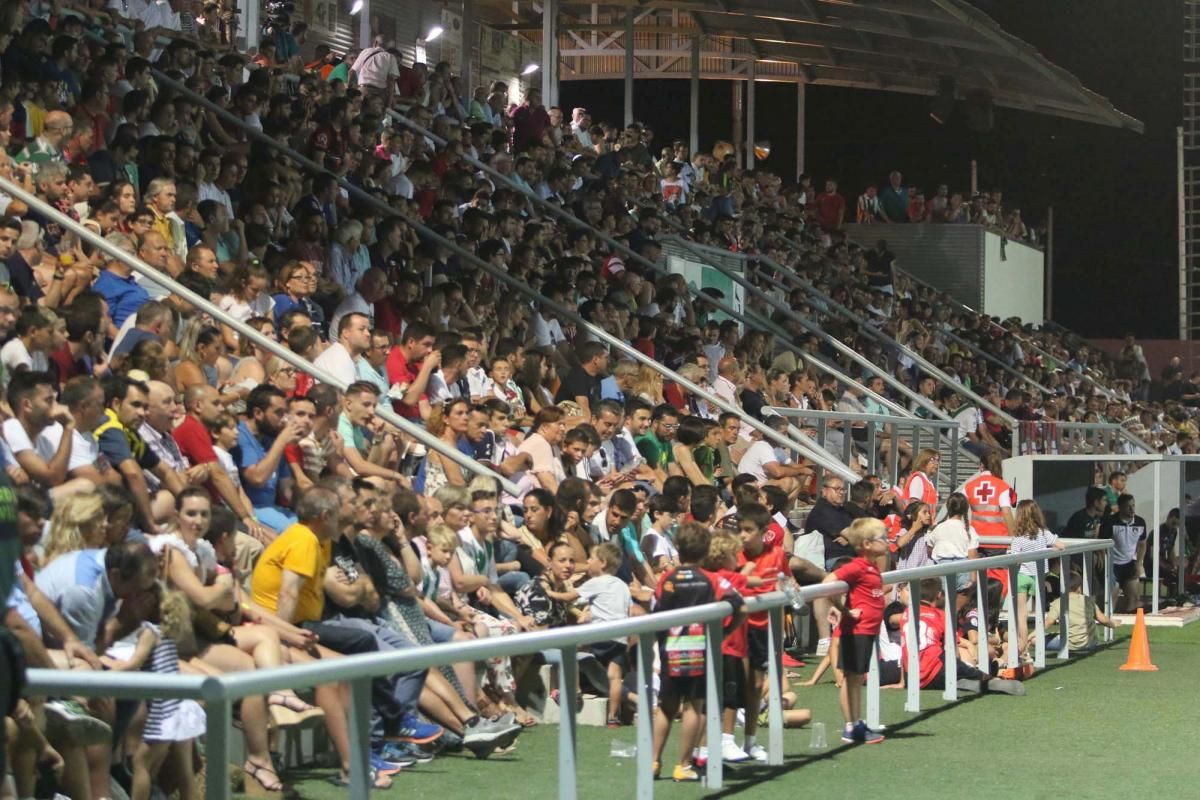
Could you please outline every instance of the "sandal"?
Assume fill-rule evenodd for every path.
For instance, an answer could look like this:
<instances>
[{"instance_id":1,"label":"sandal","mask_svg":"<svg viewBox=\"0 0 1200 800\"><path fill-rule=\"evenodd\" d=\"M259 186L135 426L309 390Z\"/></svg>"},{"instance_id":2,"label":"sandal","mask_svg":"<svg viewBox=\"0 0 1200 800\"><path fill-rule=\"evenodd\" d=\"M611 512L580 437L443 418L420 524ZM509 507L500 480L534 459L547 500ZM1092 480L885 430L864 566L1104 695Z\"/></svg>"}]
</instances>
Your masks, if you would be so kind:
<instances>
[{"instance_id":1,"label":"sandal","mask_svg":"<svg viewBox=\"0 0 1200 800\"><path fill-rule=\"evenodd\" d=\"M242 767L246 777L255 780L264 791L271 792L283 792L284 784L276 772L273 765L269 766L264 766L247 759ZM271 780L264 780L264 776L268 776Z\"/></svg>"},{"instance_id":2,"label":"sandal","mask_svg":"<svg viewBox=\"0 0 1200 800\"><path fill-rule=\"evenodd\" d=\"M378 775L374 769L369 769L369 776L372 789L385 790L391 788L393 781L389 776ZM339 770L338 772L333 775L328 777L327 781L333 785L340 788L350 788L350 777Z\"/></svg>"},{"instance_id":3,"label":"sandal","mask_svg":"<svg viewBox=\"0 0 1200 800\"><path fill-rule=\"evenodd\" d=\"M316 707L304 701L294 693L288 692L273 692L268 695L268 704L282 707L297 713L303 713L315 710Z\"/></svg>"}]
</instances>

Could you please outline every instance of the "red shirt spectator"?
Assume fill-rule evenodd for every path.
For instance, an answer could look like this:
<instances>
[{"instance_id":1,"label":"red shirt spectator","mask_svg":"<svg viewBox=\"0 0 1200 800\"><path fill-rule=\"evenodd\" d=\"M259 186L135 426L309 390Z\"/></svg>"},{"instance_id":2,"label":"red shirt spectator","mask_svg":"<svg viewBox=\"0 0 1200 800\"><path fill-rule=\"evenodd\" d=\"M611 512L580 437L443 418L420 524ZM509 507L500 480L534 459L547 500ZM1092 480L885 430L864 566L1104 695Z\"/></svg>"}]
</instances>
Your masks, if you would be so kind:
<instances>
[{"instance_id":1,"label":"red shirt spectator","mask_svg":"<svg viewBox=\"0 0 1200 800\"><path fill-rule=\"evenodd\" d=\"M389 354L386 364L387 377L390 385L395 386L399 385L407 387L417 379L419 364L414 368L407 360L401 346L396 344ZM418 405L407 405L398 400L393 400L393 407L396 413L405 418L412 419L418 418L420 414ZM425 398L426 394L422 392L421 399Z\"/></svg>"},{"instance_id":2,"label":"red shirt spectator","mask_svg":"<svg viewBox=\"0 0 1200 800\"><path fill-rule=\"evenodd\" d=\"M861 614L856 618L847 613L842 616L841 627L843 635L849 634L871 636L878 635L883 618L883 587L880 572L872 563L862 556L859 556L835 570L838 580L844 581L850 586L849 601L846 605L848 610L861 609Z\"/></svg>"},{"instance_id":3,"label":"red shirt spectator","mask_svg":"<svg viewBox=\"0 0 1200 800\"><path fill-rule=\"evenodd\" d=\"M184 419L174 430L172 434L183 456L193 465L211 463L218 461L213 445L213 441L210 433L201 421L189 413Z\"/></svg>"},{"instance_id":4,"label":"red shirt spectator","mask_svg":"<svg viewBox=\"0 0 1200 800\"><path fill-rule=\"evenodd\" d=\"M826 231L840 229L843 223L845 208L845 199L837 191L837 183L831 180L826 182L826 190L818 194L815 199L816 215L819 226Z\"/></svg>"},{"instance_id":5,"label":"red shirt spectator","mask_svg":"<svg viewBox=\"0 0 1200 800\"><path fill-rule=\"evenodd\" d=\"M541 143L551 124L548 113L541 103L541 92L537 89L530 89L527 95L526 102L517 108L513 115L513 153L523 152L533 145Z\"/></svg>"}]
</instances>

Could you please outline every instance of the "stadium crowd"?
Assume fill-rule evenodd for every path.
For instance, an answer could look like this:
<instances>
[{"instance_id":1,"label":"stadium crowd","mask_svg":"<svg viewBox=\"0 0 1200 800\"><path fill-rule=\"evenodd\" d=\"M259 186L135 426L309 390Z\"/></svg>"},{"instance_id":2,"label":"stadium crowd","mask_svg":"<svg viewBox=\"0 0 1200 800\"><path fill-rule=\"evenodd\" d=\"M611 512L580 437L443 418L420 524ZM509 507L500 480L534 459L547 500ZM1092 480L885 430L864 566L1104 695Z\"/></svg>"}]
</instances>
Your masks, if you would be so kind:
<instances>
[{"instance_id":1,"label":"stadium crowd","mask_svg":"<svg viewBox=\"0 0 1200 800\"><path fill-rule=\"evenodd\" d=\"M853 487L767 440L742 418L787 427L771 407L880 411L861 386L906 405L906 399L777 310L766 310L803 351L864 381L849 386L804 365L771 334L725 319L680 277L654 271L665 232L738 253L771 256L820 292L773 290L774 272L761 264L750 279L962 423L961 444L991 463L1012 449L1004 419L969 407L921 366L926 362L1022 421L1113 420L1178 451L1195 452L1197 383L1154 386L1135 342L1115 364L1065 335L971 314L899 273L885 242L870 250L845 241L832 180L822 194L675 141L655 159L653 130L593 122L585 109L545 109L534 87L516 105L504 84L464 88L446 63L408 65L379 44L341 59L325 45L305 46L302 22L261 41L253 57L227 48L229 9L206 3L201 15L165 13L166 4L114 3L107 11L14 1L0 8L0 176L337 378L347 389L321 383L16 197L0 192L0 386L4 387L2 492L23 549L7 614L30 666L213 674L627 617L650 610L772 591L781 572L805 583L869 572L864 565L967 555L959 539L929 552L911 544L937 504L937 452L894 448L907 476L903 492L870 476ZM113 797L111 775L136 800L161 792L196 796L192 741L205 729L201 709L190 701L22 700L10 719L15 796ZM371 723L373 785L385 789L397 772L445 752L506 750L535 718L517 696L530 659L496 659L377 679ZM281 790L268 730L320 718L341 764L331 780L345 786L350 762L346 686L326 685L303 697L287 690L241 702L245 781ZM766 760L754 737L765 680L765 619L752 614L724 651L746 692L730 699L723 757ZM695 675L684 647L662 651L665 723L681 709L686 732L697 733ZM558 308L563 306L739 409L725 413L635 359L620 358ZM962 204L941 190L917 216L897 171L878 200L880 221L959 216ZM591 648L606 670L609 724L628 724L627 642ZM378 418L381 404L520 488L514 495ZM411 219L555 302L529 302L405 220ZM197 95L325 167L312 175L192 96ZM863 633L817 610L821 657L836 632ZM837 306L862 316L905 347L888 347L859 329ZM569 210L593 229L563 224L529 196ZM384 107L394 107L434 136L391 125ZM399 213L390 216L341 187L340 178ZM1031 538L1042 535L1035 506L1017 519ZM893 517L885 548L875 527L852 519ZM862 672L862 649L849 649L839 669ZM593 233L614 237L641 258L625 258ZM898 621L885 655L899 674ZM685 757L672 771L677 781L698 779ZM938 664L922 660L922 685L937 682ZM746 709L743 745L733 739L737 708ZM476 170L466 159L485 161L506 180ZM859 742L876 734L852 724L846 735ZM999 219L998 191L980 212ZM1052 390L1030 391L1024 375Z\"/></svg>"}]
</instances>

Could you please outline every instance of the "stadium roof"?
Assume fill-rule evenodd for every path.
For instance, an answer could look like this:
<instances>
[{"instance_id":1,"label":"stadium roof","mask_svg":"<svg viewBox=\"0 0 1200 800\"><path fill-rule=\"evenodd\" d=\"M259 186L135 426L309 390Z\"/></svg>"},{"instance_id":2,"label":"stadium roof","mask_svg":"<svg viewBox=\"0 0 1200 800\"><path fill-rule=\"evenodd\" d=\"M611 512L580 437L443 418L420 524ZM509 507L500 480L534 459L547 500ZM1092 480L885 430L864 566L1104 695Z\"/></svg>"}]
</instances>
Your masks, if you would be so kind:
<instances>
[{"instance_id":1,"label":"stadium roof","mask_svg":"<svg viewBox=\"0 0 1200 800\"><path fill-rule=\"evenodd\" d=\"M1086 87L1070 72L1050 62L1031 45L1004 31L995 21L963 0L636 0L605 0L599 4L577 0L546 0L559 8L560 78L564 81L623 77L625 14L634 14L635 78L688 78L691 73L691 39L698 33L703 39L701 78L746 79L751 61L756 79L934 95L943 77L954 77L959 98L976 89L988 92L996 105L1142 132L1144 125ZM526 32L534 42L541 38L541 4L513 3L509 0L478 0L478 14L493 28Z\"/></svg>"}]
</instances>

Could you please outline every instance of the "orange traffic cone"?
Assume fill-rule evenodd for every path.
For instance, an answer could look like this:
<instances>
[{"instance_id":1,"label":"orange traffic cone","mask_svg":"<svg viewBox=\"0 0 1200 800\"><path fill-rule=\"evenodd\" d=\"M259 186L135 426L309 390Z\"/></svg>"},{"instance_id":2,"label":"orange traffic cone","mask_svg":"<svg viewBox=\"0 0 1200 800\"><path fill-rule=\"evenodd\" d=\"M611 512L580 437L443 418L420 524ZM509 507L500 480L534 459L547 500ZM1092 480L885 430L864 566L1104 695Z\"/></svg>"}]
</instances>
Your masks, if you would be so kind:
<instances>
[{"instance_id":1,"label":"orange traffic cone","mask_svg":"<svg viewBox=\"0 0 1200 800\"><path fill-rule=\"evenodd\" d=\"M1123 671L1157 671L1158 667L1151 663L1148 639L1143 609L1139 608L1137 612L1136 620L1126 663L1119 668Z\"/></svg>"}]
</instances>

